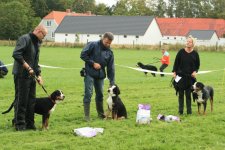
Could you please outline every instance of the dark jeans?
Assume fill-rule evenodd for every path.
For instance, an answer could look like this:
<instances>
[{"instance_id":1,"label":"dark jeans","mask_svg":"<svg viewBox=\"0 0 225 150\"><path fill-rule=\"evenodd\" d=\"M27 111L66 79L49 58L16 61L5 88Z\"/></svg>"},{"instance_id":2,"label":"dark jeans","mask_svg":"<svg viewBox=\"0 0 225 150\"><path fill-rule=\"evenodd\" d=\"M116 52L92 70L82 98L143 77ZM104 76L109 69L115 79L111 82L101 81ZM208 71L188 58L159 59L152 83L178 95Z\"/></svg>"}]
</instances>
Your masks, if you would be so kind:
<instances>
[{"instance_id":1,"label":"dark jeans","mask_svg":"<svg viewBox=\"0 0 225 150\"><path fill-rule=\"evenodd\" d=\"M165 64L162 64L160 68L160 72L164 72L162 71L169 65ZM164 76L164 74L159 74L162 76Z\"/></svg>"},{"instance_id":2,"label":"dark jeans","mask_svg":"<svg viewBox=\"0 0 225 150\"><path fill-rule=\"evenodd\" d=\"M93 93L93 87L94 85L96 95L95 100L97 102L102 102L103 100L103 93L104 79L95 79L88 75L85 77L84 78L85 90L83 102L85 103L89 103L91 102L91 98Z\"/></svg>"},{"instance_id":3,"label":"dark jeans","mask_svg":"<svg viewBox=\"0 0 225 150\"><path fill-rule=\"evenodd\" d=\"M189 88L185 90L181 90L180 88L179 92L179 96L178 100L179 106L178 105L179 113L179 114L183 114L184 104L184 92L186 97L186 102L187 114L192 114L191 101L191 88Z\"/></svg>"},{"instance_id":4,"label":"dark jeans","mask_svg":"<svg viewBox=\"0 0 225 150\"><path fill-rule=\"evenodd\" d=\"M36 91L36 83L34 79L32 78L22 78L15 76L14 75L15 91L15 105L14 103L15 110L14 115L15 126L18 127L25 127L23 128L29 127L34 125L34 110Z\"/></svg>"}]
</instances>

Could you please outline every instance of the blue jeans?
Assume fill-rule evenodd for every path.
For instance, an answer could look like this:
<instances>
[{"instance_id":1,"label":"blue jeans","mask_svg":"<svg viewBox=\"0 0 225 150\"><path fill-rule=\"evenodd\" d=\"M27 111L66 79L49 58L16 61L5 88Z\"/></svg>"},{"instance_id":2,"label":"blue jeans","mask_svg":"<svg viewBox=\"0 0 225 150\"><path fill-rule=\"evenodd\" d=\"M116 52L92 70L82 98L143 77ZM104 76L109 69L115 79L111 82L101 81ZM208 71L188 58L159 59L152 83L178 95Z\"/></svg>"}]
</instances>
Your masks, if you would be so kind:
<instances>
[{"instance_id":1,"label":"blue jeans","mask_svg":"<svg viewBox=\"0 0 225 150\"><path fill-rule=\"evenodd\" d=\"M85 77L84 78L85 89L83 102L85 103L89 103L91 102L91 98L93 94L93 87L94 85L96 95L95 100L97 102L102 102L103 100L103 91L104 83L104 79L95 79L88 75Z\"/></svg>"}]
</instances>

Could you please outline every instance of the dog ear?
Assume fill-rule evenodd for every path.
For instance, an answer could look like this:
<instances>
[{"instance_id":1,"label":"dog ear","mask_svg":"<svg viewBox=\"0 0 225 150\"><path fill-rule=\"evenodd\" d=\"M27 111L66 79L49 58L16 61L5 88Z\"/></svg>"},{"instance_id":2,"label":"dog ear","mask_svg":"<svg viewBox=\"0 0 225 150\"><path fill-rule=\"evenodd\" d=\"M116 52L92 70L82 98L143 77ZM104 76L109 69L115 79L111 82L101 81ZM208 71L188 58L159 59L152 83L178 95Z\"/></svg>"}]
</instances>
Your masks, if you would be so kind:
<instances>
[{"instance_id":1,"label":"dog ear","mask_svg":"<svg viewBox=\"0 0 225 150\"><path fill-rule=\"evenodd\" d=\"M52 100L56 100L57 99L57 95L58 97L60 92L59 90L55 90L51 95L52 96L50 96Z\"/></svg>"},{"instance_id":2,"label":"dog ear","mask_svg":"<svg viewBox=\"0 0 225 150\"><path fill-rule=\"evenodd\" d=\"M116 95L119 95L120 94L120 90L118 86L116 86Z\"/></svg>"},{"instance_id":3,"label":"dog ear","mask_svg":"<svg viewBox=\"0 0 225 150\"><path fill-rule=\"evenodd\" d=\"M202 89L204 88L204 84L200 82L197 82L196 85L196 87L200 87L198 88Z\"/></svg>"},{"instance_id":4,"label":"dog ear","mask_svg":"<svg viewBox=\"0 0 225 150\"><path fill-rule=\"evenodd\" d=\"M200 83L200 88L203 89L204 88L204 84L202 83Z\"/></svg>"}]
</instances>

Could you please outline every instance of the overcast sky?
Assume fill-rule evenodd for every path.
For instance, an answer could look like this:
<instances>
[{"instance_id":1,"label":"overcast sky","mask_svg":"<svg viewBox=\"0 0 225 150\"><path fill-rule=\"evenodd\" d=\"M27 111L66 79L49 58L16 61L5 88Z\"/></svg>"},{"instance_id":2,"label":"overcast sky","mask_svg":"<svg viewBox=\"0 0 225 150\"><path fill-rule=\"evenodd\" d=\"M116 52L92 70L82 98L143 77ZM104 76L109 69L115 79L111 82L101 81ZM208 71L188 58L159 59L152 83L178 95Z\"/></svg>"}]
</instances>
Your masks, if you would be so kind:
<instances>
[{"instance_id":1,"label":"overcast sky","mask_svg":"<svg viewBox=\"0 0 225 150\"><path fill-rule=\"evenodd\" d=\"M96 4L103 3L107 5L108 6L112 6L114 3L115 5L118 0L95 0L96 2Z\"/></svg>"}]
</instances>

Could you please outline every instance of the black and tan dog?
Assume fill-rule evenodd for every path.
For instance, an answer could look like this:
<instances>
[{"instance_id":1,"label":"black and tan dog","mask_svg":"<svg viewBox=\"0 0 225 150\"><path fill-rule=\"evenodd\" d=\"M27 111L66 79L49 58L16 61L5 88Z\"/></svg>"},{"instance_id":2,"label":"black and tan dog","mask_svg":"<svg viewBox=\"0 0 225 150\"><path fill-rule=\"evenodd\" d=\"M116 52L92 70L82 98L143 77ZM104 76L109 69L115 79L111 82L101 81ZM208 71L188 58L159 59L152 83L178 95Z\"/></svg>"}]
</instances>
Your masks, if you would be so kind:
<instances>
[{"instance_id":1,"label":"black and tan dog","mask_svg":"<svg viewBox=\"0 0 225 150\"><path fill-rule=\"evenodd\" d=\"M48 97L40 98L36 98L35 103L35 113L42 115L42 129L48 129L48 124L49 118L51 113L55 110L56 104L64 100L65 97L62 91L60 90L56 90ZM3 112L2 113L2 114L6 114L6 113L10 112L14 105L14 101L9 108L9 109Z\"/></svg>"},{"instance_id":2,"label":"black and tan dog","mask_svg":"<svg viewBox=\"0 0 225 150\"><path fill-rule=\"evenodd\" d=\"M108 108L108 110L105 116L107 117L105 118L106 120L109 116L111 112L112 115L112 119L123 119L127 118L127 112L125 106L121 100L120 96L119 98L120 91L118 86L116 85L114 85L109 88L108 89L108 94L109 96L107 100Z\"/></svg>"},{"instance_id":3,"label":"black and tan dog","mask_svg":"<svg viewBox=\"0 0 225 150\"><path fill-rule=\"evenodd\" d=\"M141 68L142 69L153 71L157 71L157 67L152 65L148 65L150 64L146 65L142 64L144 63L138 62L136 66ZM155 73L150 73L155 77L156 76ZM145 74L146 76L148 72L144 72Z\"/></svg>"},{"instance_id":4,"label":"black and tan dog","mask_svg":"<svg viewBox=\"0 0 225 150\"><path fill-rule=\"evenodd\" d=\"M200 115L200 111L201 105L202 103L204 107L204 111L203 114L207 114L206 113L207 100L210 99L211 109L211 113L213 110L213 103L214 91L212 87L210 86L204 86L204 84L200 82L195 82L193 86L192 85L193 89L193 99L197 101L198 108L198 112Z\"/></svg>"}]
</instances>

